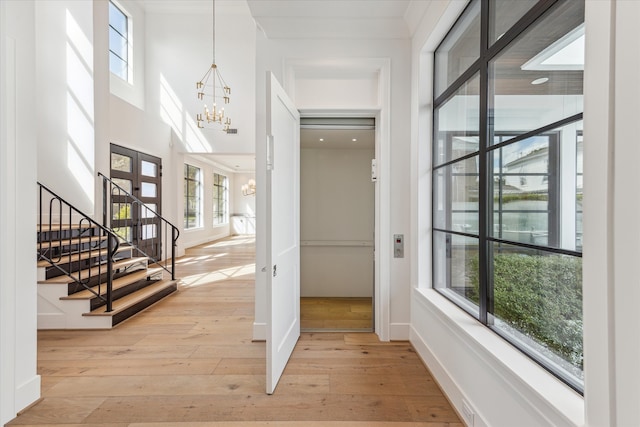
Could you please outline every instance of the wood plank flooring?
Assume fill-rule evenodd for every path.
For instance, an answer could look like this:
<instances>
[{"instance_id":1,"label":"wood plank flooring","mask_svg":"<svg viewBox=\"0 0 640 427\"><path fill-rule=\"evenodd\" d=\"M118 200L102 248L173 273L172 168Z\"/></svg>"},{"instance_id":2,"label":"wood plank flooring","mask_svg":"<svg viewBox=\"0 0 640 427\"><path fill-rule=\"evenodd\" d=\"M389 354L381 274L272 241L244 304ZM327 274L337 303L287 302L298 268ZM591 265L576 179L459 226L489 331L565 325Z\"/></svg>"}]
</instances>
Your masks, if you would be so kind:
<instances>
[{"instance_id":1,"label":"wood plank flooring","mask_svg":"<svg viewBox=\"0 0 640 427\"><path fill-rule=\"evenodd\" d=\"M274 427L459 427L463 425L408 342L382 343L371 333L303 333L274 395L265 395L265 342L252 342L255 257L254 240L246 237L234 237L190 249L177 263L177 277L181 278L179 291L112 330L98 331L39 331L38 336L38 370L42 377L42 399L7 425L13 426L170 427Z\"/></svg>"},{"instance_id":2,"label":"wood plank flooring","mask_svg":"<svg viewBox=\"0 0 640 427\"><path fill-rule=\"evenodd\" d=\"M305 331L339 330L348 331L373 331L372 303L372 298L337 298L315 297L302 297L300 303L301 329Z\"/></svg>"}]
</instances>

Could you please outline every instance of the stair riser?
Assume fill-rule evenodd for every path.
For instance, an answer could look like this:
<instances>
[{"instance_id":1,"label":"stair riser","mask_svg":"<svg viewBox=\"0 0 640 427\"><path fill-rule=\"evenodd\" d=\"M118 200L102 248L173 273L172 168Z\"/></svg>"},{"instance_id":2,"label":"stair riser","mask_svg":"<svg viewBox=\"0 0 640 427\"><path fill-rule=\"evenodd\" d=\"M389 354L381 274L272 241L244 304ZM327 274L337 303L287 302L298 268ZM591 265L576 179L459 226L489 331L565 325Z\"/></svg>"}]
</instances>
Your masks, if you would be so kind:
<instances>
[{"instance_id":1,"label":"stair riser","mask_svg":"<svg viewBox=\"0 0 640 427\"><path fill-rule=\"evenodd\" d=\"M177 290L177 283L174 283L173 286L166 288L159 292L124 311L115 316L112 317L112 326L115 326L119 323L131 317L155 303L159 301Z\"/></svg>"},{"instance_id":2,"label":"stair riser","mask_svg":"<svg viewBox=\"0 0 640 427\"><path fill-rule=\"evenodd\" d=\"M100 276L96 275L86 282L87 287L92 287L101 283L106 282L107 275L105 266L104 271ZM72 295L78 292L84 291L86 288L80 284L74 283L68 283L68 295ZM114 272L112 279L114 280L120 277L125 276L130 273L141 269L141 267L137 266L135 268L118 273Z\"/></svg>"},{"instance_id":3,"label":"stair riser","mask_svg":"<svg viewBox=\"0 0 640 427\"><path fill-rule=\"evenodd\" d=\"M45 256L50 259L54 259L65 256L66 254L73 253L81 252L90 250L97 251L106 248L106 243L103 241L98 241L94 242L88 242L80 244L71 244L59 246L48 248L43 248L39 253Z\"/></svg>"},{"instance_id":4,"label":"stair riser","mask_svg":"<svg viewBox=\"0 0 640 427\"><path fill-rule=\"evenodd\" d=\"M97 228L84 228L82 229L76 228L72 229L63 229L59 230L45 231L37 232L37 236L40 241L52 241L83 237L97 236L101 231Z\"/></svg>"},{"instance_id":5,"label":"stair riser","mask_svg":"<svg viewBox=\"0 0 640 427\"><path fill-rule=\"evenodd\" d=\"M62 263L61 267L68 270L73 273L82 270L97 266L101 262L105 261L104 257L97 258L71 262L72 263ZM46 268L45 278L48 279L64 275L58 268L52 266Z\"/></svg>"},{"instance_id":6,"label":"stair riser","mask_svg":"<svg viewBox=\"0 0 640 427\"><path fill-rule=\"evenodd\" d=\"M144 288L156 282L155 280L142 280L135 282L117 289L112 292L113 299L114 301L118 299L128 295L136 291ZM91 298L90 309L92 311L106 304L102 299L96 297L92 299Z\"/></svg>"}]
</instances>

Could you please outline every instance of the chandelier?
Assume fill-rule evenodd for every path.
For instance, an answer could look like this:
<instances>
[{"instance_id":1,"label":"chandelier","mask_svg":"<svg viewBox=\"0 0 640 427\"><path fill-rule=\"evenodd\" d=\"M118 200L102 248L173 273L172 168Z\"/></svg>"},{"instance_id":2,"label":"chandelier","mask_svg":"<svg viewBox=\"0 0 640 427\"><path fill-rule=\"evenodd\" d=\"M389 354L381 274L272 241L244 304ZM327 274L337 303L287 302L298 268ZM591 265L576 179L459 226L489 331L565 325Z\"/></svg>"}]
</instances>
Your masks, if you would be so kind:
<instances>
[{"instance_id":1,"label":"chandelier","mask_svg":"<svg viewBox=\"0 0 640 427\"><path fill-rule=\"evenodd\" d=\"M242 193L244 196L255 195L256 193L256 183L254 179L249 179L248 183L242 185Z\"/></svg>"},{"instance_id":2,"label":"chandelier","mask_svg":"<svg viewBox=\"0 0 640 427\"><path fill-rule=\"evenodd\" d=\"M202 79L196 83L198 99L204 102L203 112L196 115L197 124L198 128L212 127L219 128L225 132L229 131L231 123L231 119L225 115L224 105L229 104L231 90L222 77L218 68L215 62L215 0L212 0L213 11L212 16L213 28L212 47L212 63Z\"/></svg>"}]
</instances>

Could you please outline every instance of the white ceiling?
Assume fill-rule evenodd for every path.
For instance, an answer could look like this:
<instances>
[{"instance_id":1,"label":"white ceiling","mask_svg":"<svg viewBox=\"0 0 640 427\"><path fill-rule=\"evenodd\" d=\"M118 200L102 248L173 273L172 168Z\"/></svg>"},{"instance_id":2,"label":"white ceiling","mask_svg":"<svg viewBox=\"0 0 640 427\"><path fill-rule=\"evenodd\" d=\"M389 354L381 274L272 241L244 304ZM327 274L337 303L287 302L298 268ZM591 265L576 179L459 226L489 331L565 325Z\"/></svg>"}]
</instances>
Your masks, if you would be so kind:
<instances>
[{"instance_id":1,"label":"white ceiling","mask_svg":"<svg viewBox=\"0 0 640 427\"><path fill-rule=\"evenodd\" d=\"M259 26L269 38L361 38L374 39L407 38L411 36L411 31L404 18L411 0L294 0L247 0L252 15Z\"/></svg>"},{"instance_id":2,"label":"white ceiling","mask_svg":"<svg viewBox=\"0 0 640 427\"><path fill-rule=\"evenodd\" d=\"M227 172L242 173L253 173L255 170L255 154L226 154L220 153L218 154L202 154L194 156Z\"/></svg>"},{"instance_id":3,"label":"white ceiling","mask_svg":"<svg viewBox=\"0 0 640 427\"><path fill-rule=\"evenodd\" d=\"M419 19L423 16L432 0L216 0L216 13L233 14L246 13L247 8L259 26L269 38L293 37L298 38L360 38L377 39L410 38ZM147 13L172 14L210 14L212 10L212 0L136 0Z\"/></svg>"},{"instance_id":4,"label":"white ceiling","mask_svg":"<svg viewBox=\"0 0 640 427\"><path fill-rule=\"evenodd\" d=\"M251 15L259 28L263 30L268 38L361 39L406 39L411 37L419 19L423 16L432 0L215 0L216 14L220 16L229 15ZM212 0L137 0L147 14L177 15L212 14ZM229 171L242 172L251 172L255 170L255 155L219 154L202 155L210 162ZM324 147L334 147L353 148L373 145L373 132L369 131L370 137L349 132L348 130L326 132ZM305 146L316 144L321 136L315 131L302 130L301 135L301 143ZM358 139L357 143L351 142L352 137Z\"/></svg>"}]
</instances>

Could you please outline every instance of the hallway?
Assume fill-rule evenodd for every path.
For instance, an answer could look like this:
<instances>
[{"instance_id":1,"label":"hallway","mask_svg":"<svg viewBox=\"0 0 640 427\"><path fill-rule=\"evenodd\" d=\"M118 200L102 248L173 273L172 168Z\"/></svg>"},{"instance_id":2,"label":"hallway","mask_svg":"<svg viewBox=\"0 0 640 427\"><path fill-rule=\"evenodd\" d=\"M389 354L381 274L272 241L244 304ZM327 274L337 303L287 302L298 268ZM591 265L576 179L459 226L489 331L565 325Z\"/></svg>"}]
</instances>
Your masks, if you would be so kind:
<instances>
[{"instance_id":1,"label":"hallway","mask_svg":"<svg viewBox=\"0 0 640 427\"><path fill-rule=\"evenodd\" d=\"M39 331L38 336L38 372L42 377L42 399L7 425L126 427L212 426L217 427L263 426L410 427L463 427L459 419L408 342L381 343L373 333L303 333L274 395L265 395L265 342L252 342L254 303L255 241L247 236L237 236L189 249L177 262L177 277L181 278L178 292L112 330L104 331Z\"/></svg>"}]
</instances>

